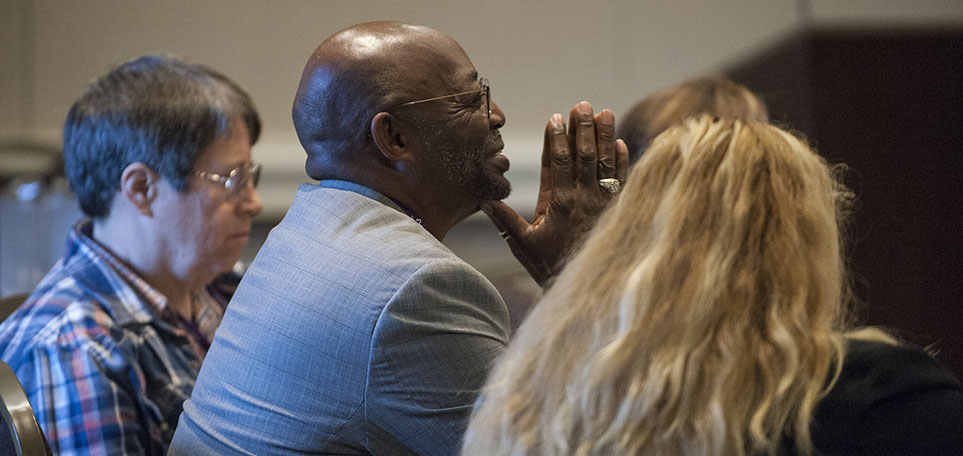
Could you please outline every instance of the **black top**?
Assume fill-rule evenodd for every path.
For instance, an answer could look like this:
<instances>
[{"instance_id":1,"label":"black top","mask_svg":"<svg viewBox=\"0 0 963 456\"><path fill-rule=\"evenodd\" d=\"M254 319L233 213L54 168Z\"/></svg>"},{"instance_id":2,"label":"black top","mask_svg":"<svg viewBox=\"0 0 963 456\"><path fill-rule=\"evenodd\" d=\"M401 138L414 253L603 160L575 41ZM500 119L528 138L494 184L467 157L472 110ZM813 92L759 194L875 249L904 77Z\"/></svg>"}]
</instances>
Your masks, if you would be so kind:
<instances>
[{"instance_id":1,"label":"black top","mask_svg":"<svg viewBox=\"0 0 963 456\"><path fill-rule=\"evenodd\" d=\"M818 404L811 429L814 445L819 455L948 455L963 456L963 389L959 380L949 371L918 347L910 345L892 345L872 342L852 341L849 345L840 378L826 397Z\"/></svg>"}]
</instances>

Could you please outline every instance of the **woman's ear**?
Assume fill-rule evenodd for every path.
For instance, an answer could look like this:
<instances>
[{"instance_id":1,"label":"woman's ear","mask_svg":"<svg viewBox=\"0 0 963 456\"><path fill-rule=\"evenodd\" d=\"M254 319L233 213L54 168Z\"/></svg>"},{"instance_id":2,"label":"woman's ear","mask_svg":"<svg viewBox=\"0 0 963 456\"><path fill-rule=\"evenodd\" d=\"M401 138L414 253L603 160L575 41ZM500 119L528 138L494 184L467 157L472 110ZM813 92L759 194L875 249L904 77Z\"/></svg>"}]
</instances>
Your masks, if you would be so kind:
<instances>
[{"instance_id":1,"label":"woman's ear","mask_svg":"<svg viewBox=\"0 0 963 456\"><path fill-rule=\"evenodd\" d=\"M410 130L401 124L398 119L389 113L385 112L380 112L373 117L370 127L372 136L374 143L383 156L392 161L413 161L415 156L412 146Z\"/></svg>"},{"instance_id":2,"label":"woman's ear","mask_svg":"<svg viewBox=\"0 0 963 456\"><path fill-rule=\"evenodd\" d=\"M139 162L135 162L127 166L122 172L120 186L120 192L122 196L135 210L144 215L152 215L151 205L157 197L160 180L160 175L143 163Z\"/></svg>"}]
</instances>

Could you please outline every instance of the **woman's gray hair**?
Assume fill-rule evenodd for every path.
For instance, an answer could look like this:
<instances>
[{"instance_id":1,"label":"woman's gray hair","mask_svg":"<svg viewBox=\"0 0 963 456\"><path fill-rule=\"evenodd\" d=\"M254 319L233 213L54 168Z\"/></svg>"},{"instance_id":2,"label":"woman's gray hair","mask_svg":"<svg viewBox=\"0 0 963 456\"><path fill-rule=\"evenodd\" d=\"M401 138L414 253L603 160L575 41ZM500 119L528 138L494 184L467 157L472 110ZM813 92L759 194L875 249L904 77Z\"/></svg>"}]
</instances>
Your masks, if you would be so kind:
<instances>
[{"instance_id":1,"label":"woman's gray hair","mask_svg":"<svg viewBox=\"0 0 963 456\"><path fill-rule=\"evenodd\" d=\"M64 125L63 141L66 176L85 213L93 217L107 217L113 197L119 189L121 173L131 163L142 162L170 181L175 188L184 191L199 154L216 140L231 135L231 125L236 119L247 127L252 145L258 140L261 126L259 116L249 95L224 75L206 66L188 63L170 54L152 54L142 56L122 64L91 83L86 91L71 107Z\"/></svg>"}]
</instances>

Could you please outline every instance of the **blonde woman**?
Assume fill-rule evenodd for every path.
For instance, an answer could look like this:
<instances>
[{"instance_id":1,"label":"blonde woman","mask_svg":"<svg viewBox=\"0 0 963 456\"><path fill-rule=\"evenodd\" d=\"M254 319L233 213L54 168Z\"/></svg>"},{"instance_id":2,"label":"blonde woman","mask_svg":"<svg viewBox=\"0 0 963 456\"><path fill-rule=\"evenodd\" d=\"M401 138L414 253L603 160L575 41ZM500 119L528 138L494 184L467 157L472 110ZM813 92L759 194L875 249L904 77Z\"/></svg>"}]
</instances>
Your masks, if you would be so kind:
<instances>
[{"instance_id":1,"label":"blonde woman","mask_svg":"<svg viewBox=\"0 0 963 456\"><path fill-rule=\"evenodd\" d=\"M653 139L668 128L683 123L686 119L704 114L719 117L764 122L768 122L768 113L765 103L747 88L720 75L708 75L692 78L660 90L638 101L620 121L617 130L617 137L622 138L629 149L631 163L637 162Z\"/></svg>"},{"instance_id":2,"label":"blonde woman","mask_svg":"<svg viewBox=\"0 0 963 456\"><path fill-rule=\"evenodd\" d=\"M492 373L469 427L463 449L465 455L563 455L950 454L963 455L963 395L959 381L919 348L900 345L880 330L855 331L845 324L846 281L840 242L840 219L852 197L834 178L833 170L801 141L772 125L702 117L673 128L657 138L633 171L619 200L602 217L598 226L530 315Z\"/></svg>"}]
</instances>

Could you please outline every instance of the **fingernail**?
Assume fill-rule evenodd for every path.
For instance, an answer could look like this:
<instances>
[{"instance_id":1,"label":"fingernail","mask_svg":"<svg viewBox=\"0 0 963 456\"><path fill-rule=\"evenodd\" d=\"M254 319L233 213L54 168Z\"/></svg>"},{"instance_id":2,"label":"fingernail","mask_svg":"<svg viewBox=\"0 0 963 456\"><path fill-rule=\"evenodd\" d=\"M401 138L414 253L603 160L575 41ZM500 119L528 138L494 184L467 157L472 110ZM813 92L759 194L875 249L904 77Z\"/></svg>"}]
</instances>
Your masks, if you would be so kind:
<instances>
[{"instance_id":1,"label":"fingernail","mask_svg":"<svg viewBox=\"0 0 963 456\"><path fill-rule=\"evenodd\" d=\"M552 115L551 120L553 124L557 127L562 127L564 124L564 120L563 116L559 113L556 113Z\"/></svg>"},{"instance_id":2,"label":"fingernail","mask_svg":"<svg viewBox=\"0 0 963 456\"><path fill-rule=\"evenodd\" d=\"M593 121L592 112L592 108L590 104L586 101L582 101L577 105L578 117L580 123L586 124Z\"/></svg>"},{"instance_id":3,"label":"fingernail","mask_svg":"<svg viewBox=\"0 0 963 456\"><path fill-rule=\"evenodd\" d=\"M614 124L614 115L612 111L608 109L603 109L599 114L599 118L602 124L609 126Z\"/></svg>"}]
</instances>

